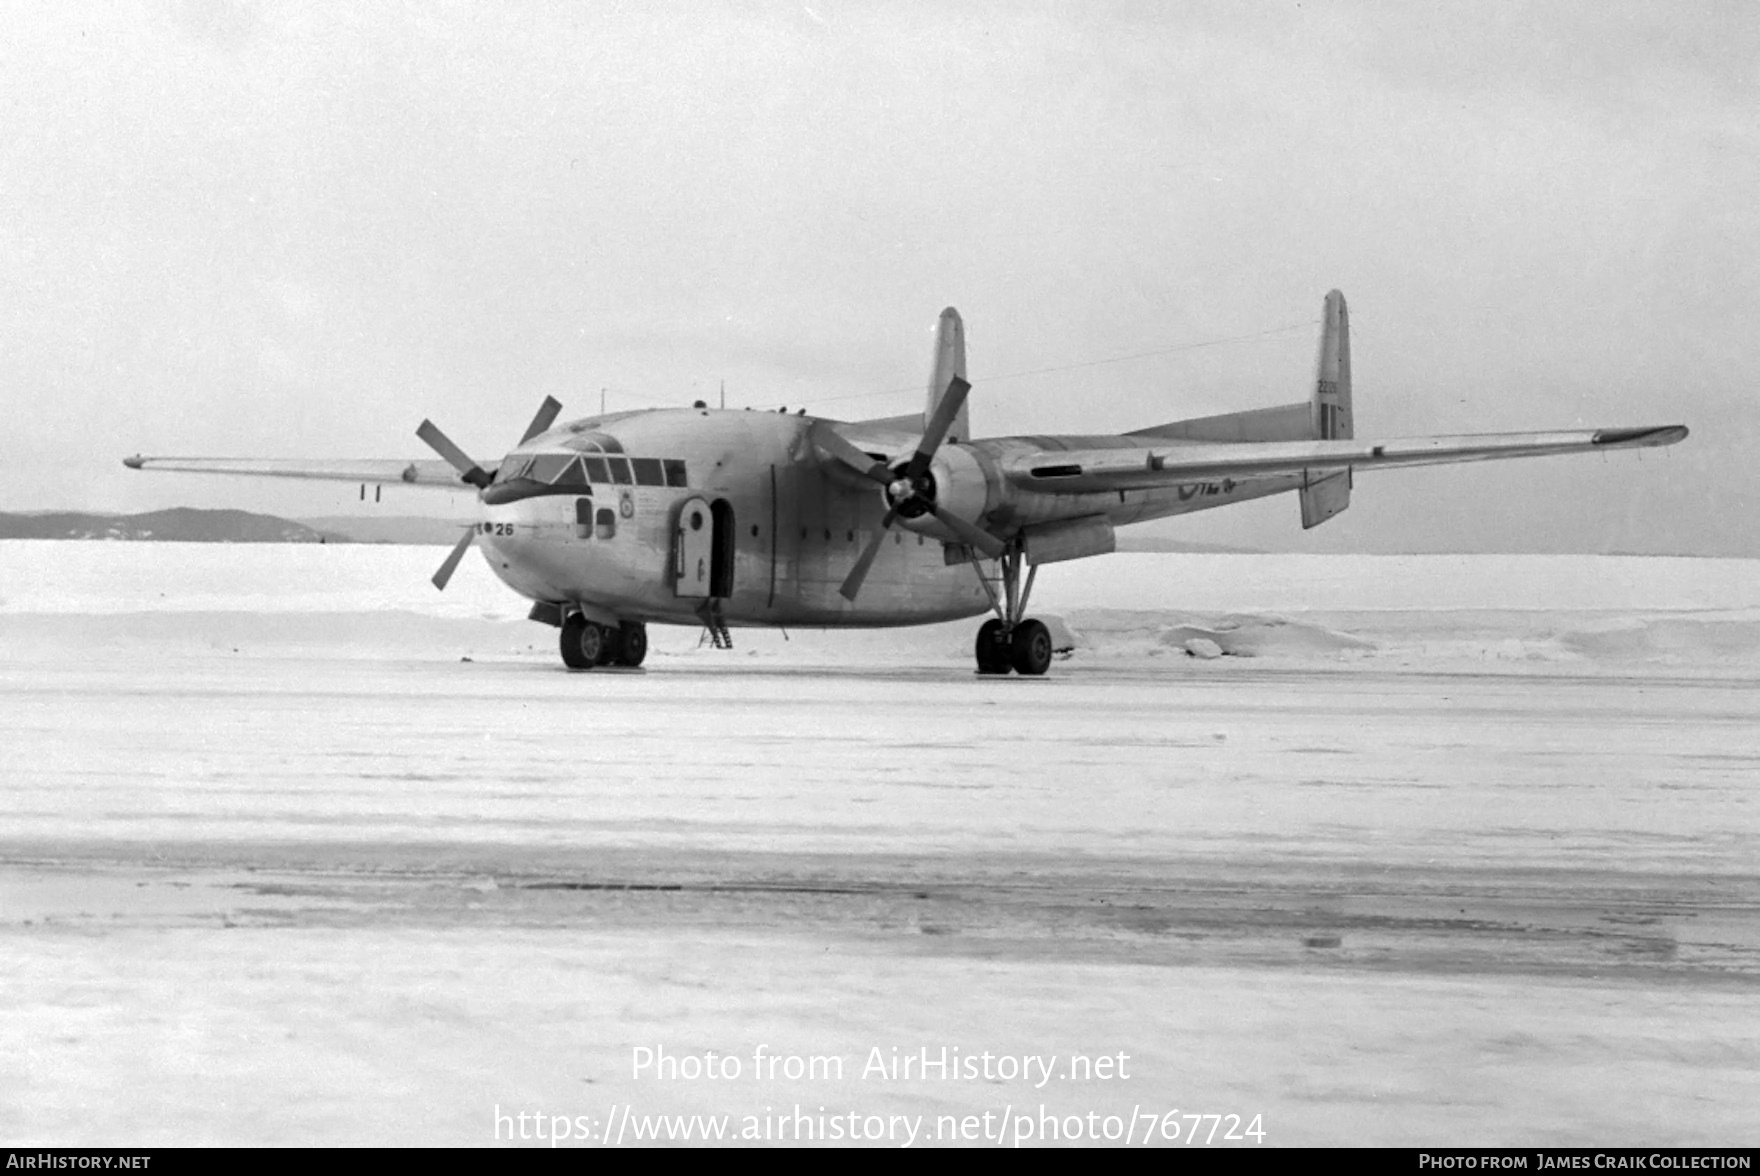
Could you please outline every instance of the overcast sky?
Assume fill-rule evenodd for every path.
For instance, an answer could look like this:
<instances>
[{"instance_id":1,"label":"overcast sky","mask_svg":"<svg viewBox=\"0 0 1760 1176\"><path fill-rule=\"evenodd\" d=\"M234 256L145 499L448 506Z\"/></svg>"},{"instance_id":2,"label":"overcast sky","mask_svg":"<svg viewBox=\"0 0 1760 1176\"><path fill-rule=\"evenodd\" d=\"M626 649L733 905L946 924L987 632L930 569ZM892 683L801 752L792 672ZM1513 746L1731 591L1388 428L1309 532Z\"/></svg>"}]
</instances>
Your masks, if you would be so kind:
<instances>
[{"instance_id":1,"label":"overcast sky","mask_svg":"<svg viewBox=\"0 0 1760 1176\"><path fill-rule=\"evenodd\" d=\"M1351 303L1359 436L1686 422L1695 434L1671 452L1363 475L1350 513L1303 537L1292 499L1152 527L1158 533L1285 547L1760 552L1760 83L1760 10L1750 3L1332 4L862 4L417 4L115 1L6 5L0 49L0 510L232 505L303 517L357 508L354 487L129 473L123 454L425 457L412 429L429 415L484 461L506 450L547 393L579 413L713 398L855 419L919 409L936 313L951 303L966 316L976 433L1108 431L1306 397L1322 295L1339 286ZM472 500L389 489L382 512L473 511Z\"/></svg>"}]
</instances>

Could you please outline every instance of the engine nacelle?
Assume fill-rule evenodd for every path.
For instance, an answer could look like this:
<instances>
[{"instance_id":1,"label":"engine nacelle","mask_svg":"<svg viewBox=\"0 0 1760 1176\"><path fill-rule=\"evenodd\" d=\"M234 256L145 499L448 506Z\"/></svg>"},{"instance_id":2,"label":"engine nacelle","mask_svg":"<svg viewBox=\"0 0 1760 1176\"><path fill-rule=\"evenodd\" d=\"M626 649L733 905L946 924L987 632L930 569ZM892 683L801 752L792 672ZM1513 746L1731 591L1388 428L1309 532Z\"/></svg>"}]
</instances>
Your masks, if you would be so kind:
<instances>
[{"instance_id":1,"label":"engine nacelle","mask_svg":"<svg viewBox=\"0 0 1760 1176\"><path fill-rule=\"evenodd\" d=\"M934 483L934 499L936 506L980 527L985 514L993 507L993 483L980 461L970 450L951 445L940 448L932 461L928 472ZM943 525L931 513L925 512L906 518L902 511L895 524L915 532L949 543L959 543L960 538Z\"/></svg>"}]
</instances>

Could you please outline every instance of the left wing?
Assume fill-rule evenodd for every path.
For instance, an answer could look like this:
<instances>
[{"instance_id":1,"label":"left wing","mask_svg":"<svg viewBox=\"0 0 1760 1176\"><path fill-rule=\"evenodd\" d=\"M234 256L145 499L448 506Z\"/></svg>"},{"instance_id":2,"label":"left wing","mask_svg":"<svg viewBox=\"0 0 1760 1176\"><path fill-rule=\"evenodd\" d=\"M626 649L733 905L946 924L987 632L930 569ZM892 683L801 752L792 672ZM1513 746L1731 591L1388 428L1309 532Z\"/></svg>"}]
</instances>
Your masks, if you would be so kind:
<instances>
[{"instance_id":1,"label":"left wing","mask_svg":"<svg viewBox=\"0 0 1760 1176\"><path fill-rule=\"evenodd\" d=\"M1024 489L1054 492L1096 492L1163 487L1199 479L1288 475L1305 472L1400 467L1664 446L1677 443L1689 434L1684 425L1654 427L1430 437L1381 441L1349 440L1195 443L1120 449L1045 451L1012 455L1001 462L1004 477Z\"/></svg>"},{"instance_id":2,"label":"left wing","mask_svg":"<svg viewBox=\"0 0 1760 1176\"><path fill-rule=\"evenodd\" d=\"M133 469L368 483L398 483L427 488L474 491L474 487L466 483L452 465L441 460L350 459L328 460L173 457L146 457L138 455L124 459L124 464Z\"/></svg>"}]
</instances>

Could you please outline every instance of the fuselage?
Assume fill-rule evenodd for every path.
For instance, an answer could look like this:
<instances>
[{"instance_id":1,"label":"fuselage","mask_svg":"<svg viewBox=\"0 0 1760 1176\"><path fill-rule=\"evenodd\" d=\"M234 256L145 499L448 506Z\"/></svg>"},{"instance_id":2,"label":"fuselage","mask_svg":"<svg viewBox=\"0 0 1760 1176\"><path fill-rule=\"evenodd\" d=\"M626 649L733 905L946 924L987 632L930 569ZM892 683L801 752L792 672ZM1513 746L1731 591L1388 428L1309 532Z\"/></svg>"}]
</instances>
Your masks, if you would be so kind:
<instances>
[{"instance_id":1,"label":"fuselage","mask_svg":"<svg viewBox=\"0 0 1760 1176\"><path fill-rule=\"evenodd\" d=\"M887 504L877 488L819 452L809 436L815 418L784 413L695 409L636 412L575 421L538 435L507 456L487 491L479 543L494 573L522 596L624 621L699 624L709 600L722 623L735 626L876 627L930 623L976 616L992 608L980 574L995 576L988 561L951 563L932 517L896 525L888 532L857 601L846 600L838 588L883 521ZM997 461L1017 451L1139 445L1128 437L1037 437L991 439L944 447L935 464L955 510L1000 531L1038 523L1098 516L1117 526L1295 489L1296 478L1212 482L1105 494L1020 494L997 474ZM883 432L861 437L862 448L893 462L909 454L916 436Z\"/></svg>"}]
</instances>

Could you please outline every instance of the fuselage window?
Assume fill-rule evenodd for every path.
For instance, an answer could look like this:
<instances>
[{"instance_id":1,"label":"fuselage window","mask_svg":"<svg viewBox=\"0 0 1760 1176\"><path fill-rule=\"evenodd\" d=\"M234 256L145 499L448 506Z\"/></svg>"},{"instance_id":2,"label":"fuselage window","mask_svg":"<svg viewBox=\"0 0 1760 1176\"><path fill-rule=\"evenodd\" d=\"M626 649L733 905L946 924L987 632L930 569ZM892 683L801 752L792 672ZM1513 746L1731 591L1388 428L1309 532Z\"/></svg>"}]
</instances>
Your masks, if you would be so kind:
<instances>
[{"instance_id":1,"label":"fuselage window","mask_svg":"<svg viewBox=\"0 0 1760 1176\"><path fill-rule=\"evenodd\" d=\"M660 487L665 485L660 460L651 458L637 458L632 460L636 485Z\"/></svg>"},{"instance_id":2,"label":"fuselage window","mask_svg":"<svg viewBox=\"0 0 1760 1176\"><path fill-rule=\"evenodd\" d=\"M583 461L587 474L588 480L593 483L606 484L610 482L610 476L607 470L606 460L601 457L585 457Z\"/></svg>"},{"instance_id":3,"label":"fuselage window","mask_svg":"<svg viewBox=\"0 0 1760 1176\"><path fill-rule=\"evenodd\" d=\"M576 504L576 534L579 539L590 539L593 533L594 519L594 501L590 498L578 498Z\"/></svg>"},{"instance_id":4,"label":"fuselage window","mask_svg":"<svg viewBox=\"0 0 1760 1176\"><path fill-rule=\"evenodd\" d=\"M610 539L614 537L616 532L617 520L616 512L609 508L602 508L597 511L596 518L596 534L599 539Z\"/></svg>"},{"instance_id":5,"label":"fuselage window","mask_svg":"<svg viewBox=\"0 0 1760 1176\"><path fill-rule=\"evenodd\" d=\"M621 485L630 485L633 481L627 458L609 458L607 462L613 483Z\"/></svg>"},{"instance_id":6,"label":"fuselage window","mask_svg":"<svg viewBox=\"0 0 1760 1176\"><path fill-rule=\"evenodd\" d=\"M682 488L688 486L686 471L686 465L684 461L675 459L665 459L663 463L666 486Z\"/></svg>"}]
</instances>

